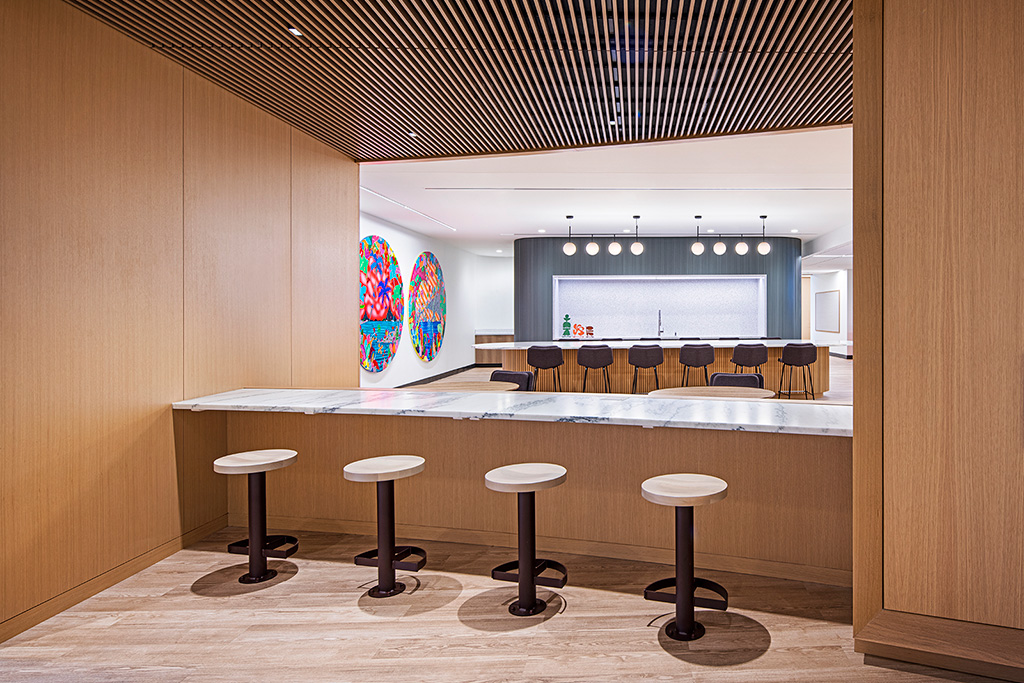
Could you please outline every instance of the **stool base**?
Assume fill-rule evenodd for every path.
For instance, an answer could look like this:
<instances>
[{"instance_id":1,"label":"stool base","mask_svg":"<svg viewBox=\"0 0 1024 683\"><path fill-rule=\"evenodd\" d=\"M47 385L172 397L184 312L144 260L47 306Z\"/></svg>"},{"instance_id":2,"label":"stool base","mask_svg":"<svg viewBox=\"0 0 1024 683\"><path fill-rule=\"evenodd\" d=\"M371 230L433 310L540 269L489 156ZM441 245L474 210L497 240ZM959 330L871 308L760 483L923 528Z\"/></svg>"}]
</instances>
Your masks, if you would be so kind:
<instances>
[{"instance_id":1,"label":"stool base","mask_svg":"<svg viewBox=\"0 0 1024 683\"><path fill-rule=\"evenodd\" d=\"M277 571L269 568L263 576L254 577L246 574L238 578L238 582L244 584L255 584L270 580L277 576Z\"/></svg>"},{"instance_id":2,"label":"stool base","mask_svg":"<svg viewBox=\"0 0 1024 683\"><path fill-rule=\"evenodd\" d=\"M381 590L379 585L372 588L368 591L368 596L375 598L385 598L400 594L406 590L406 584L399 582L395 582L393 588L390 590Z\"/></svg>"},{"instance_id":3,"label":"stool base","mask_svg":"<svg viewBox=\"0 0 1024 683\"><path fill-rule=\"evenodd\" d=\"M692 632L688 634L680 632L675 621L668 623L665 630L668 637L678 641L692 641L701 638L705 633L705 629L703 625L698 622L694 622Z\"/></svg>"},{"instance_id":4,"label":"stool base","mask_svg":"<svg viewBox=\"0 0 1024 683\"><path fill-rule=\"evenodd\" d=\"M510 604L508 610L513 616L532 616L543 612L547 608L547 604L544 600L537 598L532 606L524 607L521 605L519 599Z\"/></svg>"}]
</instances>

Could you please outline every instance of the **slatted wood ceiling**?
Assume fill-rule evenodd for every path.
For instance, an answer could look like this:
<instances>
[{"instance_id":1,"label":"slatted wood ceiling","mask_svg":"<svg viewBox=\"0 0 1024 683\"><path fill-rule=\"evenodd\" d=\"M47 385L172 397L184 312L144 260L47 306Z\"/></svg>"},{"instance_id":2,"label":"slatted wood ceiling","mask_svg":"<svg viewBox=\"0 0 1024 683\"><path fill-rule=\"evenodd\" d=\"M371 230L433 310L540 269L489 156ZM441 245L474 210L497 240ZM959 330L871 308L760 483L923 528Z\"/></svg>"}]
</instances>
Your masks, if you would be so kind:
<instances>
[{"instance_id":1,"label":"slatted wood ceiling","mask_svg":"<svg viewBox=\"0 0 1024 683\"><path fill-rule=\"evenodd\" d=\"M359 161L457 156L622 143L852 123L852 0L257 0L154 0L66 0L80 8ZM302 31L301 38L289 34L289 26Z\"/></svg>"}]
</instances>

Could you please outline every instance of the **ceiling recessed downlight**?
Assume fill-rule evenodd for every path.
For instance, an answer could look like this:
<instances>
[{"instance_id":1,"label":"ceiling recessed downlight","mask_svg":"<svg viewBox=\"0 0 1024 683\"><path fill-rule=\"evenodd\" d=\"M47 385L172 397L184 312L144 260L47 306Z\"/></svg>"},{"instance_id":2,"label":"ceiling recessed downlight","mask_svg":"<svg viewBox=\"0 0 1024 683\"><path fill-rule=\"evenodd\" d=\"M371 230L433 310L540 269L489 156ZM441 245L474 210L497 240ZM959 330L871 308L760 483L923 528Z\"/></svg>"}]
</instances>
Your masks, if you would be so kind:
<instances>
[{"instance_id":1,"label":"ceiling recessed downlight","mask_svg":"<svg viewBox=\"0 0 1024 683\"><path fill-rule=\"evenodd\" d=\"M303 35L298 29L291 27L287 29L293 36L300 37Z\"/></svg>"},{"instance_id":2,"label":"ceiling recessed downlight","mask_svg":"<svg viewBox=\"0 0 1024 683\"><path fill-rule=\"evenodd\" d=\"M546 233L546 229L538 229L537 232L540 233Z\"/></svg>"}]
</instances>

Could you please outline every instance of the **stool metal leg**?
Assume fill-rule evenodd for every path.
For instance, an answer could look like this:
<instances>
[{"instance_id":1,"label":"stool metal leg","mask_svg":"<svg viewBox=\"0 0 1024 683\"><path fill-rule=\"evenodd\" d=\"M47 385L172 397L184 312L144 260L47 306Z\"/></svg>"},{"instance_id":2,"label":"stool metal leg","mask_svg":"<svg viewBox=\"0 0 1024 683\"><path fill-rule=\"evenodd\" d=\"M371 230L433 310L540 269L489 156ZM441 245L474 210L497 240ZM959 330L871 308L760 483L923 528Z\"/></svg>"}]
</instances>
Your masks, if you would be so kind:
<instances>
[{"instance_id":1,"label":"stool metal leg","mask_svg":"<svg viewBox=\"0 0 1024 683\"><path fill-rule=\"evenodd\" d=\"M275 570L267 568L267 561L263 551L267 541L266 532L266 473L262 472L248 473L248 525L249 529L248 548L248 573L239 578L240 583L249 584L262 582L271 579L278 574Z\"/></svg>"},{"instance_id":2,"label":"stool metal leg","mask_svg":"<svg viewBox=\"0 0 1024 683\"><path fill-rule=\"evenodd\" d=\"M377 481L377 512L378 544L377 551L378 585L370 589L369 593L371 597L380 598L389 597L403 592L406 587L403 583L396 581L394 564L395 550L394 480Z\"/></svg>"},{"instance_id":3,"label":"stool metal leg","mask_svg":"<svg viewBox=\"0 0 1024 683\"><path fill-rule=\"evenodd\" d=\"M694 606L693 525L693 507L676 507L676 562L675 621L667 625L666 634L672 639L686 641L695 640L704 635L705 629L701 624L695 621Z\"/></svg>"},{"instance_id":4,"label":"stool metal leg","mask_svg":"<svg viewBox=\"0 0 1024 683\"><path fill-rule=\"evenodd\" d=\"M529 616L543 612L546 607L546 602L536 597L536 581L534 571L536 562L535 523L535 492L519 492L518 497L518 599L509 606L509 613L518 616Z\"/></svg>"}]
</instances>

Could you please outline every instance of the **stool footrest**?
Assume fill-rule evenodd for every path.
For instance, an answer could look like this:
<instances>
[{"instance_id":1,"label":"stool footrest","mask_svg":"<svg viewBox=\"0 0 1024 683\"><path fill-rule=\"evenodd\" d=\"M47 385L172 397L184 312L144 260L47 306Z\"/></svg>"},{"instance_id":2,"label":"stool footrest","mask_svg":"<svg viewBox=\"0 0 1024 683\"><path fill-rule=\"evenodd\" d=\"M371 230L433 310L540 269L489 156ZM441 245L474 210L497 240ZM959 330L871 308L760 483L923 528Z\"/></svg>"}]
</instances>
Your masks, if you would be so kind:
<instances>
[{"instance_id":1,"label":"stool footrest","mask_svg":"<svg viewBox=\"0 0 1024 683\"><path fill-rule=\"evenodd\" d=\"M693 600L694 606L725 611L728 607L728 591L718 583L703 578L694 578L693 590L700 588L708 590L720 596L722 600L695 596ZM676 584L676 577L670 577L650 583L644 590L644 596L646 600L670 603L674 603L676 598L675 590Z\"/></svg>"},{"instance_id":2,"label":"stool footrest","mask_svg":"<svg viewBox=\"0 0 1024 683\"><path fill-rule=\"evenodd\" d=\"M392 567L397 570L415 572L420 570L425 566L427 559L426 551L421 548L412 546L397 546L392 560ZM373 549L355 556L354 561L356 565L378 567L378 549ZM411 555L417 558L411 561L404 561Z\"/></svg>"},{"instance_id":3,"label":"stool footrest","mask_svg":"<svg viewBox=\"0 0 1024 683\"><path fill-rule=\"evenodd\" d=\"M284 559L294 554L298 548L298 540L296 537L284 535L268 535L263 547L263 557L270 558ZM249 539L243 539L228 545L228 552L234 554L240 554L247 555L249 552Z\"/></svg>"},{"instance_id":4,"label":"stool footrest","mask_svg":"<svg viewBox=\"0 0 1024 683\"><path fill-rule=\"evenodd\" d=\"M567 571L564 565L555 561L546 559L536 559L533 574L536 585L555 588L563 588L567 582ZM492 579L501 581L518 582L519 577L518 570L519 564L517 559L502 564L494 568L491 573ZM540 576L544 571L549 569L558 572L561 576Z\"/></svg>"}]
</instances>

